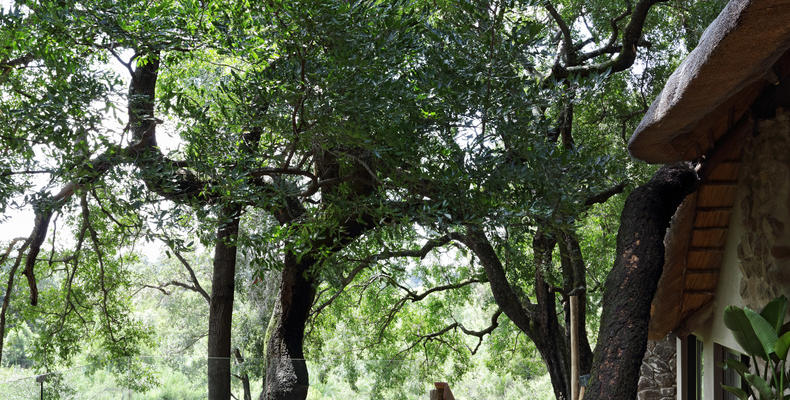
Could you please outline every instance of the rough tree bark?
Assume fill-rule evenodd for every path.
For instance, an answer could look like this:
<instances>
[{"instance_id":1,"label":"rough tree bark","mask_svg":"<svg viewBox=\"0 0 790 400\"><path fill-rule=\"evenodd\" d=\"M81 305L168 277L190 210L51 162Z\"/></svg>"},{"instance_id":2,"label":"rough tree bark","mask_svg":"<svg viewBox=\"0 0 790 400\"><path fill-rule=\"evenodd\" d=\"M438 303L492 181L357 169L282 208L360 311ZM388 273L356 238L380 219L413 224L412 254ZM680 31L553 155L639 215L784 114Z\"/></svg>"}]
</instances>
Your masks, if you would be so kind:
<instances>
[{"instance_id":1,"label":"rough tree bark","mask_svg":"<svg viewBox=\"0 0 790 400\"><path fill-rule=\"evenodd\" d=\"M219 216L213 263L212 286L209 307L208 354L207 372L209 400L226 400L231 398L231 370L230 366L232 314L234 298L237 240L241 207L234 205L223 207Z\"/></svg>"},{"instance_id":2,"label":"rough tree bark","mask_svg":"<svg viewBox=\"0 0 790 400\"><path fill-rule=\"evenodd\" d=\"M285 256L279 299L274 309L275 316L273 322L276 324L267 343L265 389L261 396L261 400L303 400L307 397L308 387L308 375L303 346L306 323L316 293L315 284L308 274L311 266L316 262L312 259L304 256L300 261L294 254L290 253Z\"/></svg>"},{"instance_id":3,"label":"rough tree bark","mask_svg":"<svg viewBox=\"0 0 790 400\"><path fill-rule=\"evenodd\" d=\"M319 236L326 239L312 243L312 247L316 251L298 256L291 252L286 253L278 302L275 307L271 334L267 343L266 360L265 387L259 399L263 400L306 400L308 389L308 372L305 361L303 345L306 326L319 282L311 274L311 268L319 262L321 257L325 257L324 250L329 254L336 253L370 229L374 228L375 224L369 215L349 217L345 222L333 229L329 229ZM300 215L298 209L289 215ZM286 218L278 217L282 223Z\"/></svg>"},{"instance_id":4,"label":"rough tree bark","mask_svg":"<svg viewBox=\"0 0 790 400\"><path fill-rule=\"evenodd\" d=\"M598 343L594 356L590 382L585 392L585 400L610 399L632 399L636 397L640 366L646 347L651 304L664 263L664 237L672 216L683 199L696 188L697 176L693 169L684 163L661 167L649 182L639 187L629 195L622 213L617 239L617 255L614 266L606 278L603 305L603 313L598 338Z\"/></svg>"}]
</instances>

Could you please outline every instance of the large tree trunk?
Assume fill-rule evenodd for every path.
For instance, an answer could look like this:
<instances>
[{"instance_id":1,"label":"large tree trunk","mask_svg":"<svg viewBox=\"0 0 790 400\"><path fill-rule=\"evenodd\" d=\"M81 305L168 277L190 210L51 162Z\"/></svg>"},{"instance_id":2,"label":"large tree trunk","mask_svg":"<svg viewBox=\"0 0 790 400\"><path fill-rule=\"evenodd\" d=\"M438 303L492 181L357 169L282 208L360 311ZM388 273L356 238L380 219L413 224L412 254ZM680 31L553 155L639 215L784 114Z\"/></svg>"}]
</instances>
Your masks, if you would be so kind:
<instances>
[{"instance_id":1,"label":"large tree trunk","mask_svg":"<svg viewBox=\"0 0 790 400\"><path fill-rule=\"evenodd\" d=\"M298 261L296 255L288 253L285 258L285 265L283 270L279 299L275 307L274 327L267 345L265 387L260 400L305 400L308 392L308 372L304 357L303 344L306 324L316 293L314 282L309 277L309 268L315 262L307 256Z\"/></svg>"},{"instance_id":2,"label":"large tree trunk","mask_svg":"<svg viewBox=\"0 0 790 400\"><path fill-rule=\"evenodd\" d=\"M681 201L695 189L697 180L695 172L688 165L663 166L649 182L635 190L629 195L622 213L617 239L617 255L614 266L606 279L603 306L603 312L593 364L591 379L585 394L585 400L608 399L632 399L636 397L641 363L646 347L651 304L664 263L664 237L671 218Z\"/></svg>"},{"instance_id":3,"label":"large tree trunk","mask_svg":"<svg viewBox=\"0 0 790 400\"><path fill-rule=\"evenodd\" d=\"M213 265L212 289L210 299L208 347L208 364L207 369L209 400L228 400L231 396L231 335L236 259L236 241L238 233L240 207L236 206L224 207L219 217L218 227Z\"/></svg>"}]
</instances>

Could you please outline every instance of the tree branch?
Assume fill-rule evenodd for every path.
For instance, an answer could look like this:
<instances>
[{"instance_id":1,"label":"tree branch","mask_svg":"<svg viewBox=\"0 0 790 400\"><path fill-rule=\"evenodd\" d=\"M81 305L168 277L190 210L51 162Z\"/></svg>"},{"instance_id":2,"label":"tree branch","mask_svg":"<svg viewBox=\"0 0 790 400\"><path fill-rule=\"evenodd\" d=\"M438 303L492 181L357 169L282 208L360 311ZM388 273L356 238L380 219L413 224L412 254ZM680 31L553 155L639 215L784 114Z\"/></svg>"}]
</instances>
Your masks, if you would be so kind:
<instances>
[{"instance_id":1,"label":"tree branch","mask_svg":"<svg viewBox=\"0 0 790 400\"><path fill-rule=\"evenodd\" d=\"M4 82L13 69L22 66L22 68L34 60L33 54L28 53L20 57L13 59L0 62L0 84Z\"/></svg>"},{"instance_id":2,"label":"tree branch","mask_svg":"<svg viewBox=\"0 0 790 400\"><path fill-rule=\"evenodd\" d=\"M627 9L621 14L611 20L610 22L612 33L606 45L588 52L581 54L578 60L579 62L583 62L601 55L615 53L619 50L619 46L617 46L617 39L619 35L619 28L618 23L632 12L630 3Z\"/></svg>"},{"instance_id":3,"label":"tree branch","mask_svg":"<svg viewBox=\"0 0 790 400\"><path fill-rule=\"evenodd\" d=\"M560 49L560 55L564 54L568 65L575 65L575 54L573 42L570 29L568 25L550 1L545 1L544 5L553 19L557 24L561 32L563 44ZM557 61L562 57L558 56Z\"/></svg>"},{"instance_id":4,"label":"tree branch","mask_svg":"<svg viewBox=\"0 0 790 400\"><path fill-rule=\"evenodd\" d=\"M90 220L90 211L87 200L87 196L84 191L80 197L80 205L82 209L83 220L87 229L96 254L99 266L99 280L102 293L101 309L105 316L105 326L112 341L117 343L119 341L115 338L112 327L111 322L115 323L119 322L108 312L108 303L109 291L106 285L106 277L104 261L104 256L101 248L101 244L97 233Z\"/></svg>"},{"instance_id":5,"label":"tree branch","mask_svg":"<svg viewBox=\"0 0 790 400\"><path fill-rule=\"evenodd\" d=\"M461 288L470 284L482 282L479 279L473 278L458 283L443 285L431 288L421 293L417 293L408 288L400 284L390 276L384 273L383 277L394 286L398 287L406 292L406 295L399 299L390 310L379 328L377 337L380 342L384 332L394 318L397 312L401 310L407 301L416 302L423 300L424 298L433 293Z\"/></svg>"},{"instance_id":6,"label":"tree branch","mask_svg":"<svg viewBox=\"0 0 790 400\"><path fill-rule=\"evenodd\" d=\"M186 286L182 284L177 284L176 281L172 281L171 283L181 286L194 291L201 295L206 301L206 302L210 304L210 297L208 293L204 290L200 284L198 279L193 269L189 263L181 254L175 247L172 241L168 240L164 240L173 253L176 257L181 263L188 272L190 279L192 282L192 286Z\"/></svg>"},{"instance_id":7,"label":"tree branch","mask_svg":"<svg viewBox=\"0 0 790 400\"><path fill-rule=\"evenodd\" d=\"M497 309L491 318L491 323L488 327L478 331L469 329L457 321L437 331L423 335L417 335L418 339L405 349L400 351L398 354L403 354L420 344L428 341L435 340L447 333L454 330L458 330L467 335L477 337L478 341L474 348L466 346L472 355L476 354L480 347L485 336L494 331L499 326L498 319L502 313L502 309ZM448 342L442 341L444 343Z\"/></svg>"},{"instance_id":8,"label":"tree branch","mask_svg":"<svg viewBox=\"0 0 790 400\"><path fill-rule=\"evenodd\" d=\"M624 30L622 42L619 48L619 53L615 58L601 63L588 65L575 65L570 62L566 68L554 68L550 77L557 79L563 79L570 75L576 75L582 77L589 76L595 74L611 74L622 71L630 67L636 59L637 49L640 44L646 44L642 38L642 34L645 22L650 9L656 4L668 1L669 0L640 0L634 7L630 14L630 19ZM608 44L599 50L603 54L613 52L612 49ZM587 56L586 59L590 59L597 55Z\"/></svg>"},{"instance_id":9,"label":"tree branch","mask_svg":"<svg viewBox=\"0 0 790 400\"><path fill-rule=\"evenodd\" d=\"M466 234L454 234L456 238L474 252L480 261L487 276L488 281L491 286L491 290L496 302L506 315L524 332L530 332L534 313L532 305L527 298L521 298L510 285L500 260L481 227L469 224L466 230Z\"/></svg>"},{"instance_id":10,"label":"tree branch","mask_svg":"<svg viewBox=\"0 0 790 400\"><path fill-rule=\"evenodd\" d=\"M360 272L375 262L390 258L411 257L418 257L422 259L426 257L428 253L434 249L445 245L451 241L449 235L444 236L428 240L420 249L409 250L389 251L369 256L359 261L357 265L347 276L342 279L340 289L336 292L326 301L311 311L311 317L313 318L340 296L346 288ZM316 299L317 301L320 296L317 296Z\"/></svg>"},{"instance_id":11,"label":"tree branch","mask_svg":"<svg viewBox=\"0 0 790 400\"><path fill-rule=\"evenodd\" d=\"M616 185L605 190L595 194L587 199L584 203L585 206L591 206L598 203L604 203L610 198L615 195L623 192L629 181L623 181Z\"/></svg>"},{"instance_id":12,"label":"tree branch","mask_svg":"<svg viewBox=\"0 0 790 400\"><path fill-rule=\"evenodd\" d=\"M5 292L3 296L2 306L0 309L0 363L2 360L2 352L4 341L5 326L7 310L8 310L13 291L15 275L25 251L32 240L32 236L24 240L24 242L18 251L18 254L14 263L10 270ZM17 239L10 244L6 254L10 254L14 243L20 242Z\"/></svg>"}]
</instances>

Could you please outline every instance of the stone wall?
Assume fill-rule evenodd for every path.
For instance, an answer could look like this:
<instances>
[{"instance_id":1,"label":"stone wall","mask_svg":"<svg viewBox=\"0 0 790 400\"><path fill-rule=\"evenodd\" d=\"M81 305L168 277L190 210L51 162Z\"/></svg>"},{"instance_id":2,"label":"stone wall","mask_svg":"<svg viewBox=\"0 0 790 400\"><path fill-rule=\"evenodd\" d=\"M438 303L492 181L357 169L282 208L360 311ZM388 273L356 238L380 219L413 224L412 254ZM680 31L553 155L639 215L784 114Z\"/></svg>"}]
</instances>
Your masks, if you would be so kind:
<instances>
[{"instance_id":1,"label":"stone wall","mask_svg":"<svg viewBox=\"0 0 790 400\"><path fill-rule=\"evenodd\" d=\"M641 367L637 398L639 400L674 400L676 396L676 337L673 335L668 335L665 339L658 341L648 341L646 352Z\"/></svg>"},{"instance_id":2,"label":"stone wall","mask_svg":"<svg viewBox=\"0 0 790 400\"><path fill-rule=\"evenodd\" d=\"M790 212L790 111L779 109L775 119L759 121L757 128L757 134L749 140L744 150L740 181L740 204L744 230L738 246L738 254L742 276L740 287L740 293L745 305L758 310L769 301L781 294L790 295L790 227L788 227Z\"/></svg>"}]
</instances>

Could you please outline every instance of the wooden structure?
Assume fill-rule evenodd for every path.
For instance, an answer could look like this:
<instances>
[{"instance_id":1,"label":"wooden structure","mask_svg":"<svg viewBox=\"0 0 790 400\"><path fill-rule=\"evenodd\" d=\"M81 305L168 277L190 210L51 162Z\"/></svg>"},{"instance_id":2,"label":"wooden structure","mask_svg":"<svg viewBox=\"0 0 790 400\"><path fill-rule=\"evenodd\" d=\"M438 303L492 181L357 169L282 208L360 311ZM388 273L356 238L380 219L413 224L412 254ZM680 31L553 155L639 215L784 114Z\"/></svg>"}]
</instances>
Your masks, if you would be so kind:
<instances>
[{"instance_id":1,"label":"wooden structure","mask_svg":"<svg viewBox=\"0 0 790 400\"><path fill-rule=\"evenodd\" d=\"M747 118L713 152L700 171L700 185L698 191L687 198L681 206L673 221L672 229L667 241L665 266L652 307L649 334L650 339L659 340L680 326L691 316L705 307L712 300L716 290L732 209L735 203L739 169L741 161L741 144L747 134L751 134L751 119Z\"/></svg>"},{"instance_id":2,"label":"wooden structure","mask_svg":"<svg viewBox=\"0 0 790 400\"><path fill-rule=\"evenodd\" d=\"M435 389L430 390L430 400L455 400L454 396L449 386L446 382L434 382Z\"/></svg>"}]
</instances>

